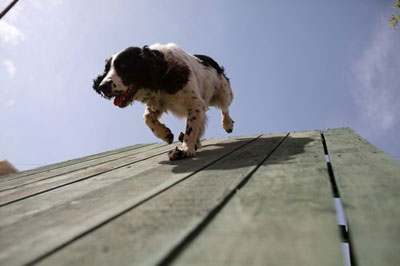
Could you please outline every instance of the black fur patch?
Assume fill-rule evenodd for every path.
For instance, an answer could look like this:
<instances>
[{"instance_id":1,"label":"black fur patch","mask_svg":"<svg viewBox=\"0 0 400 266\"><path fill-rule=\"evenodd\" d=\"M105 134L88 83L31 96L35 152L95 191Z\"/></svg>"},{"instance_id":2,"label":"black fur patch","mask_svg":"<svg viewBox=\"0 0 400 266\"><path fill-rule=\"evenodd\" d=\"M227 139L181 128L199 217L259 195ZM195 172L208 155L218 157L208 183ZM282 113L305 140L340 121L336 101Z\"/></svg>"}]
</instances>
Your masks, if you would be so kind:
<instances>
[{"instance_id":1,"label":"black fur patch","mask_svg":"<svg viewBox=\"0 0 400 266\"><path fill-rule=\"evenodd\" d=\"M201 64L207 67L211 67L215 69L216 70L218 74L222 74L227 80L229 80L226 75L225 72L224 67L219 65L215 60L208 56L204 55L195 54L193 55L199 59L200 59Z\"/></svg>"},{"instance_id":2,"label":"black fur patch","mask_svg":"<svg viewBox=\"0 0 400 266\"><path fill-rule=\"evenodd\" d=\"M169 158L171 161L176 160L187 158L187 156L185 152L181 150L176 147L176 149L169 152L168 154Z\"/></svg>"},{"instance_id":3,"label":"black fur patch","mask_svg":"<svg viewBox=\"0 0 400 266\"><path fill-rule=\"evenodd\" d=\"M139 88L149 88L155 91L164 91L170 94L174 94L185 86L189 79L190 71L186 65L180 62L167 62L160 51L149 49L146 45L142 48L136 47L130 47L126 49L117 56L114 61L114 67L118 75L126 86L134 85Z\"/></svg>"},{"instance_id":4,"label":"black fur patch","mask_svg":"<svg viewBox=\"0 0 400 266\"><path fill-rule=\"evenodd\" d=\"M182 142L183 142L184 138L184 133L182 132L180 132L180 134L178 138L179 141Z\"/></svg>"},{"instance_id":5,"label":"black fur patch","mask_svg":"<svg viewBox=\"0 0 400 266\"><path fill-rule=\"evenodd\" d=\"M192 129L190 126L186 131L186 135L190 136L189 135L191 134L192 130Z\"/></svg>"},{"instance_id":6,"label":"black fur patch","mask_svg":"<svg viewBox=\"0 0 400 266\"><path fill-rule=\"evenodd\" d=\"M101 93L98 88L100 84L107 74L111 67L111 57L106 60L105 69L103 74L97 76L93 81L93 88L97 93L101 94Z\"/></svg>"}]
</instances>

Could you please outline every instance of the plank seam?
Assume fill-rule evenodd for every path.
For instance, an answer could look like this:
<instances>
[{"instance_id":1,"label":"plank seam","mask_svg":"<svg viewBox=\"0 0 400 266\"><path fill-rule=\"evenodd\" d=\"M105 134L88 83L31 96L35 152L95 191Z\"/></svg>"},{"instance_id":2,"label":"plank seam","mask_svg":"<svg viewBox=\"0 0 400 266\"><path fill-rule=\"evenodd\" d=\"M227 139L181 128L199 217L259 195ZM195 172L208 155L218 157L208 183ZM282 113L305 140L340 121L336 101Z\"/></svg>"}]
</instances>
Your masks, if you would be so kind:
<instances>
[{"instance_id":1,"label":"plank seam","mask_svg":"<svg viewBox=\"0 0 400 266\"><path fill-rule=\"evenodd\" d=\"M65 186L69 185L88 179L92 178L99 175L119 169L136 163L144 161L151 158L165 154L166 151L164 151L159 153L139 160L122 165L102 172L87 176L87 177L82 178L60 185L34 193L30 195L26 196L7 202L0 204L0 208L10 204L30 198L50 191L61 188Z\"/></svg>"},{"instance_id":2,"label":"plank seam","mask_svg":"<svg viewBox=\"0 0 400 266\"><path fill-rule=\"evenodd\" d=\"M39 179L34 181L19 185L9 188L0 190L0 192L2 192L18 188L38 182L42 181L56 177L66 174L67 173L59 173L61 174L56 174L45 178ZM95 166L98 166L107 163L126 158L133 155L140 154L144 152L150 151L155 149L164 147L170 144L166 144L161 146L156 147L140 152L124 156L106 161L96 164ZM95 165L90 165L92 166L86 166L73 170L69 171L68 174L71 173L79 171L83 169L89 168L94 166ZM62 168L72 166L70 165L66 166L59 167ZM50 169L53 170L60 169L58 168L54 169ZM87 161L83 161L86 162L91 161L89 160ZM98 159L97 157L96 159L92 159L94 160ZM39 171L38 175L40 173ZM117 169L119 168L114 168ZM1 204L0 206L1 208Z\"/></svg>"},{"instance_id":3,"label":"plank seam","mask_svg":"<svg viewBox=\"0 0 400 266\"><path fill-rule=\"evenodd\" d=\"M200 223L196 226L174 247L170 250L166 256L159 261L156 265L162 266L171 264L186 248L213 220L216 216L233 197L237 191L244 187L251 178L255 172L259 169L281 145L287 138L290 133L287 133L282 139L262 160L251 172L244 177L242 181L225 196L219 204L212 209Z\"/></svg>"},{"instance_id":4,"label":"plank seam","mask_svg":"<svg viewBox=\"0 0 400 266\"><path fill-rule=\"evenodd\" d=\"M323 132L322 131L320 132L321 136L322 142L324 149L324 153L326 158L327 170L329 175L331 186L333 197L341 199L339 191L334 172L331 160L330 161L330 156L327 143ZM358 266L354 249L354 245L352 241L349 222L346 219L347 229L343 226L339 226L339 233L342 239L342 242L347 243L349 247L350 263L351 266ZM345 210L342 211L345 213Z\"/></svg>"},{"instance_id":5,"label":"plank seam","mask_svg":"<svg viewBox=\"0 0 400 266\"><path fill-rule=\"evenodd\" d=\"M168 190L174 186L182 182L190 177L207 168L228 156L245 146L259 139L263 135L258 135L258 136L244 144L243 144L235 149L207 164L188 175L183 177L175 182L171 184L151 195L145 198L131 206L117 213L100 223L86 230L74 237L60 245L52 249L35 259L25 264L26 265L34 265L36 264L60 250L66 247L74 242L91 233L116 219L142 204L146 202Z\"/></svg>"},{"instance_id":6,"label":"plank seam","mask_svg":"<svg viewBox=\"0 0 400 266\"><path fill-rule=\"evenodd\" d=\"M71 165L66 165L62 166L56 166L53 168L40 170L36 172L26 174L26 175L17 176L17 177L5 180L2 180L1 184L2 183L14 180L32 175L33 175L41 173L48 171L56 170L61 168L70 166ZM108 156L110 156L120 153L116 150L112 150L114 151L108 151L112 153L100 155L101 156L97 157L81 161L82 162L72 162L72 165L85 162L90 162L88 161L104 158ZM135 147L133 147L121 152L126 152L133 151L133 150L149 146L154 144L156 143L151 143L147 144L143 144L143 146ZM68 159L67 161L57 163L54 165L65 163L69 161ZM70 161L79 160L83 158L79 158L70 160ZM158 147L162 147L168 145L169 144L165 144L161 146ZM6 191L4 190L0 190L0 192L2 191ZM80 169L76 169L78 170L82 169L81 167ZM47 166L42 166L45 167L49 167ZM32 169L33 172L35 170L33 169ZM30 170L26 170L29 171L31 171Z\"/></svg>"}]
</instances>

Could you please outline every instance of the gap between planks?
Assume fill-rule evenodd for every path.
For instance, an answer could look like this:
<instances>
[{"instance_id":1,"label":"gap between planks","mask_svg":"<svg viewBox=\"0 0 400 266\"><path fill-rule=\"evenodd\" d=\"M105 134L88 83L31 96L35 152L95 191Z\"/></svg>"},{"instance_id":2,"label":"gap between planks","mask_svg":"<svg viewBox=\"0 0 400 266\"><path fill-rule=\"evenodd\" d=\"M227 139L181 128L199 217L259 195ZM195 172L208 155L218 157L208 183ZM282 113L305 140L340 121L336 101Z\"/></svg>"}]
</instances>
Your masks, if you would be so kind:
<instances>
[{"instance_id":1,"label":"gap between planks","mask_svg":"<svg viewBox=\"0 0 400 266\"><path fill-rule=\"evenodd\" d=\"M68 236L64 240L56 239L52 239L51 243L46 243L47 246L44 250L41 246L39 250L35 250L35 246L25 243L30 246L30 252L25 252L24 254L30 253L34 250L33 254L29 254L30 259L26 261L27 258L23 256L16 257L6 251L11 251L16 249L20 249L24 250L24 247L18 244L19 241L14 242L17 246L10 247L10 243L3 246L3 259L11 260L15 259L24 263L39 261L31 258L31 256L37 257L38 253L43 255L38 258L44 257L43 258L61 248L101 226L109 222L109 219L114 219L127 211L127 209L131 209L137 206L158 194L166 190L185 179L193 175L194 173L187 175L183 174L174 176L167 181L154 188L149 190L134 198L121 203L117 207L117 208L105 210L100 216L92 217L89 228L86 227L89 225L84 226L74 224L78 228L73 229L69 228ZM222 156L217 154L217 158L214 158L213 161L198 169L195 172L201 171L203 168L208 166L228 155L223 153ZM231 153L255 140L257 138L254 138L232 151L228 151ZM24 239L24 242L36 241L32 240L28 239ZM42 232L40 232L40 235L36 237L42 238ZM7 239L7 236L1 238L2 240ZM11 239L12 243L15 239ZM53 229L46 229L51 231ZM46 234L43 233L44 238ZM233 139L227 139L231 141ZM19 237L23 237L23 233L22 235Z\"/></svg>"},{"instance_id":2,"label":"gap between planks","mask_svg":"<svg viewBox=\"0 0 400 266\"><path fill-rule=\"evenodd\" d=\"M204 219L203 213L207 215L211 209L223 199L225 195L236 188L238 184L248 175L249 171L253 170L264 157L285 135L268 138L267 136L239 148L210 165L206 168L176 185L144 204L140 205L97 230L46 258L39 264L51 265L56 262L66 265L78 263L110 265L120 265L124 264L135 265L152 265L169 251L178 243L199 223L198 219ZM187 218L195 220L183 226L178 219L175 223L171 218L181 217L180 205L190 203L186 197L192 197L195 189L207 194L200 195L212 206L204 206L200 209L194 210L188 205L190 212ZM117 255L109 253L106 261L103 257L103 244L110 246L107 252L128 252ZM91 248L90 254L80 252L88 243ZM227 167L233 168L230 175L223 174L221 170ZM123 246L114 247L112 242L123 240ZM168 206L174 207L171 211L159 210L157 206L164 208ZM131 233L121 232L120 229L125 229L133 226ZM175 232L169 227L160 225L170 222L169 226L179 230ZM86 259L98 261L79 260L79 257L87 255ZM161 236L165 238L161 242L154 239ZM161 227L154 228L155 224L151 224L152 220ZM109 260L126 260L124 263ZM148 237L141 236L145 232L149 233ZM112 235L111 240L103 238ZM146 245L147 250L140 250ZM99 246L100 250L92 249ZM219 173L218 178L214 174ZM134 230L135 227L142 228ZM159 214L164 214L160 218ZM150 227L150 231L145 229ZM124 225L120 223L129 223Z\"/></svg>"},{"instance_id":3,"label":"gap between planks","mask_svg":"<svg viewBox=\"0 0 400 266\"><path fill-rule=\"evenodd\" d=\"M400 228L399 224L400 216L398 205L400 198L398 191L400 190L400 164L380 150L359 136L352 130L348 128L323 130L325 136L338 187L340 192L349 225L351 245L356 261L360 265L399 265L400 255L398 245L400 241Z\"/></svg>"},{"instance_id":4,"label":"gap between planks","mask_svg":"<svg viewBox=\"0 0 400 266\"><path fill-rule=\"evenodd\" d=\"M39 181L45 180L59 176L68 173L70 173L82 170L97 164L98 165L103 163L112 162L120 159L152 150L161 147L166 146L166 144L152 144L153 148L148 149L147 145L119 153L109 155L98 158L76 162L76 163L65 165L57 168L30 174L27 176L23 176L23 179L19 178L4 181L1 183L2 187L0 190L0 193L6 191L18 188L27 185L35 183Z\"/></svg>"},{"instance_id":5,"label":"gap between planks","mask_svg":"<svg viewBox=\"0 0 400 266\"><path fill-rule=\"evenodd\" d=\"M133 164L141 162L164 154L172 148L172 143L169 147L164 145L157 147L155 147L147 151L143 151L107 161L82 169L75 170L73 171L44 178L28 184L22 185L16 188L1 192L0 193L0 207L4 206L23 200L60 188L95 177L102 174L116 170L121 168L128 167ZM162 151L152 152L149 155L149 151L157 150L159 149ZM143 156L140 155L144 152Z\"/></svg>"},{"instance_id":6,"label":"gap between planks","mask_svg":"<svg viewBox=\"0 0 400 266\"><path fill-rule=\"evenodd\" d=\"M326 169L319 132L310 132L290 135L294 139L288 138L269 158L259 165L262 169L252 173L252 177L248 181L227 203L216 215L212 222L208 223L197 236L181 247L177 254L172 254L172 258L161 261L158 265L226 265L340 265L340 242L335 222L334 208L330 191L329 177ZM301 142L306 147L304 152L301 151ZM308 136L300 141L299 136Z\"/></svg>"},{"instance_id":7,"label":"gap between planks","mask_svg":"<svg viewBox=\"0 0 400 266\"><path fill-rule=\"evenodd\" d=\"M0 183L6 182L12 180L28 176L39 173L42 173L47 171L56 169L64 167L73 164L100 158L104 157L118 153L136 149L147 146L153 145L155 144L137 144L131 146L118 149L104 152L92 155L85 156L80 158L74 159L69 160L49 165L39 167L32 169L26 170L21 172L0 176Z\"/></svg>"}]
</instances>

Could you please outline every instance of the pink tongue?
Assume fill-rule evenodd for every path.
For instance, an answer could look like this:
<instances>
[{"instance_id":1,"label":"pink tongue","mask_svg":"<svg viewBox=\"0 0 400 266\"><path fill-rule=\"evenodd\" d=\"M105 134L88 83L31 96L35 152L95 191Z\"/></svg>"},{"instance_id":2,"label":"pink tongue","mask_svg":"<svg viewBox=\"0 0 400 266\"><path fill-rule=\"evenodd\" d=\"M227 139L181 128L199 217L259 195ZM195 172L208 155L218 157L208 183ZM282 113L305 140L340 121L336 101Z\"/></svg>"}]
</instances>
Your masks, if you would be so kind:
<instances>
[{"instance_id":1,"label":"pink tongue","mask_svg":"<svg viewBox=\"0 0 400 266\"><path fill-rule=\"evenodd\" d=\"M131 99L128 99L128 97L131 98L133 93L135 89L135 87L132 87L123 93L115 97L114 101L114 105L117 106L122 107L120 106L124 104L124 102Z\"/></svg>"},{"instance_id":2,"label":"pink tongue","mask_svg":"<svg viewBox=\"0 0 400 266\"><path fill-rule=\"evenodd\" d=\"M120 96L115 97L114 101L114 105L116 106L120 106L122 104L124 96L122 95L118 95Z\"/></svg>"}]
</instances>

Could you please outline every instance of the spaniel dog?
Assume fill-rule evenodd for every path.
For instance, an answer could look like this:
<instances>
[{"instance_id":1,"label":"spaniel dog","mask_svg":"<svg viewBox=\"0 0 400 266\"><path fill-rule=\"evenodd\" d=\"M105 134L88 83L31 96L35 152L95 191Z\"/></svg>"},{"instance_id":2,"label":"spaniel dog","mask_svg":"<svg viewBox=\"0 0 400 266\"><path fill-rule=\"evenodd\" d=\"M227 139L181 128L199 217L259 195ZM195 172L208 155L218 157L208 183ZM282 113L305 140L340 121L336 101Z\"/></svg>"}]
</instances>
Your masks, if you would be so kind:
<instances>
[{"instance_id":1,"label":"spaniel dog","mask_svg":"<svg viewBox=\"0 0 400 266\"><path fill-rule=\"evenodd\" d=\"M169 128L160 122L161 115L168 111L179 117L188 119L185 133L180 133L179 139L182 143L179 147L169 152L169 160L176 160L195 156L196 151L200 146L200 139L204 133L207 119L206 112L209 106L216 106L221 110L223 127L228 133L232 132L234 122L229 115L228 108L234 98L229 81L224 72L224 68L207 55L192 55L185 52L175 44L171 43L166 45L158 44L142 47L130 47L112 56L106 60L105 71L94 80L93 85L94 90L106 99L113 99L114 105L123 108L137 100L145 104L144 120L155 136L161 139L169 144L173 142L174 136Z\"/></svg>"}]
</instances>

